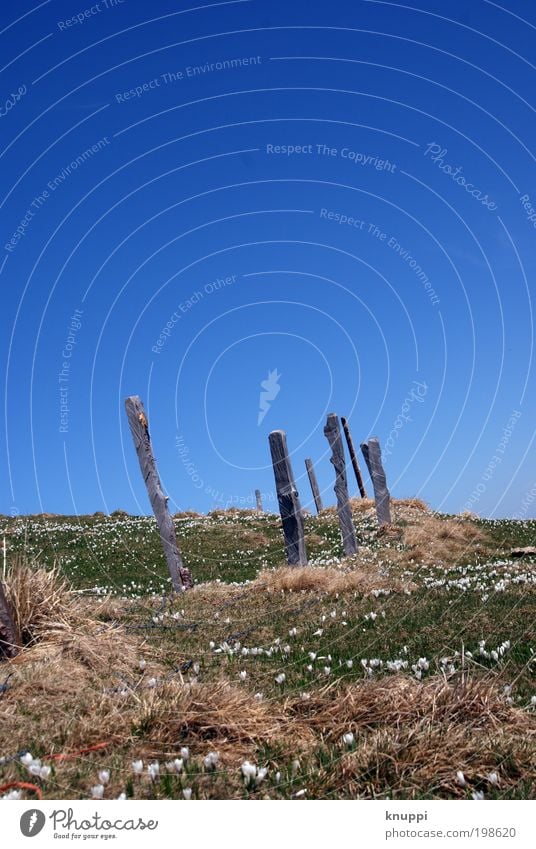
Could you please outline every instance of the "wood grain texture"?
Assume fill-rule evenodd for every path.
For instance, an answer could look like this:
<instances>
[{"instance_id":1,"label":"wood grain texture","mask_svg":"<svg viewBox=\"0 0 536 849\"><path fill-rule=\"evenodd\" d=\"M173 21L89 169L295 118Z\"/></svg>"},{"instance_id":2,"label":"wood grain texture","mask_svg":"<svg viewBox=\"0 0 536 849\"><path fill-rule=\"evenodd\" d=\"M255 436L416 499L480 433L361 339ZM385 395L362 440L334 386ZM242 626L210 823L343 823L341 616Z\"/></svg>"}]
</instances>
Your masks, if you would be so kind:
<instances>
[{"instance_id":1,"label":"wood grain texture","mask_svg":"<svg viewBox=\"0 0 536 849\"><path fill-rule=\"evenodd\" d=\"M344 553L348 556L355 554L358 550L350 503L349 502L344 452L339 421L337 414L329 413L324 431L332 452L330 460L335 470L335 482L334 489L337 501L337 509Z\"/></svg>"},{"instance_id":2,"label":"wood grain texture","mask_svg":"<svg viewBox=\"0 0 536 849\"><path fill-rule=\"evenodd\" d=\"M311 488L317 512L318 513L322 512L323 507L314 467L311 459L305 459L305 464Z\"/></svg>"},{"instance_id":3,"label":"wood grain texture","mask_svg":"<svg viewBox=\"0 0 536 849\"><path fill-rule=\"evenodd\" d=\"M385 472L381 460L381 451L379 441L376 437L370 437L368 442L362 443L361 449L367 465L373 486L377 516L379 525L391 524L390 499L390 494L387 485Z\"/></svg>"},{"instance_id":4,"label":"wood grain texture","mask_svg":"<svg viewBox=\"0 0 536 849\"><path fill-rule=\"evenodd\" d=\"M366 499L367 495L357 457L347 419L345 417L341 417L341 424L342 424L351 461L354 472L361 497Z\"/></svg>"},{"instance_id":5,"label":"wood grain texture","mask_svg":"<svg viewBox=\"0 0 536 849\"><path fill-rule=\"evenodd\" d=\"M0 580L0 659L5 659L14 657L20 651L20 635L18 634L10 606L8 602L2 582Z\"/></svg>"},{"instance_id":6,"label":"wood grain texture","mask_svg":"<svg viewBox=\"0 0 536 849\"><path fill-rule=\"evenodd\" d=\"M174 525L167 506L168 499L163 492L153 453L147 418L141 399L137 396L130 396L124 401L130 428L142 475L159 529L161 539L172 583L173 589L178 592L193 586L193 581L189 570L184 567L178 546Z\"/></svg>"},{"instance_id":7,"label":"wood grain texture","mask_svg":"<svg viewBox=\"0 0 536 849\"><path fill-rule=\"evenodd\" d=\"M304 535L303 517L298 492L296 488L294 478L287 447L286 434L281 429L269 433L269 441L278 501L282 521L288 565L307 565L307 559Z\"/></svg>"}]
</instances>

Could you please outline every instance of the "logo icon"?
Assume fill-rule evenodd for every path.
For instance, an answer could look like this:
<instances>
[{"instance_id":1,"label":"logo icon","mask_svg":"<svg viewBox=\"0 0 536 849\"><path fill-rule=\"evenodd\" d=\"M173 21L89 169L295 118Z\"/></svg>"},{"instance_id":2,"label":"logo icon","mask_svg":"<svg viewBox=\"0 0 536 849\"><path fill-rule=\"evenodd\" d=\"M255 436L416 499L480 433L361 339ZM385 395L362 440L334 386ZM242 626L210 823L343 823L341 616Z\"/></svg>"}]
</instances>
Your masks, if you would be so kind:
<instances>
[{"instance_id":1,"label":"logo icon","mask_svg":"<svg viewBox=\"0 0 536 849\"><path fill-rule=\"evenodd\" d=\"M35 809L30 809L23 814L20 819L20 828L23 835L27 837L33 837L40 833L44 826L46 821L45 815L42 811Z\"/></svg>"},{"instance_id":2,"label":"logo icon","mask_svg":"<svg viewBox=\"0 0 536 849\"><path fill-rule=\"evenodd\" d=\"M278 382L281 376L277 371L277 369L268 372L268 378L260 382L262 390L259 396L259 401L258 425L259 427L271 406L271 402L273 402L279 393L281 387L280 387Z\"/></svg>"}]
</instances>

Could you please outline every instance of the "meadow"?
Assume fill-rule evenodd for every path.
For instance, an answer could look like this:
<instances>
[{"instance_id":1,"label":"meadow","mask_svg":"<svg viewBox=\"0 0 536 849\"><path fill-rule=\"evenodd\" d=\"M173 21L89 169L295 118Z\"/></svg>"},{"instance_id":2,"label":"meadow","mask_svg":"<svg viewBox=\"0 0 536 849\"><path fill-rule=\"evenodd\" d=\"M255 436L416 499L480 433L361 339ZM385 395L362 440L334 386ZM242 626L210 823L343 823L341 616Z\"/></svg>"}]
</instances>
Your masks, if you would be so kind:
<instances>
[{"instance_id":1,"label":"meadow","mask_svg":"<svg viewBox=\"0 0 536 849\"><path fill-rule=\"evenodd\" d=\"M26 646L16 658L0 664L0 793L7 797L71 799L84 798L198 798L341 799L534 798L536 771L536 636L535 631L536 557L512 557L512 549L535 543L536 523L438 514L416 499L393 502L394 525L378 530L373 501L351 501L360 550L354 558L343 558L336 513L331 507L305 520L308 567L287 568L278 515L237 510L176 514L174 521L183 558L197 582L193 590L173 596L154 518L126 515L0 517L0 538L5 534L7 554L6 586Z\"/></svg>"}]
</instances>

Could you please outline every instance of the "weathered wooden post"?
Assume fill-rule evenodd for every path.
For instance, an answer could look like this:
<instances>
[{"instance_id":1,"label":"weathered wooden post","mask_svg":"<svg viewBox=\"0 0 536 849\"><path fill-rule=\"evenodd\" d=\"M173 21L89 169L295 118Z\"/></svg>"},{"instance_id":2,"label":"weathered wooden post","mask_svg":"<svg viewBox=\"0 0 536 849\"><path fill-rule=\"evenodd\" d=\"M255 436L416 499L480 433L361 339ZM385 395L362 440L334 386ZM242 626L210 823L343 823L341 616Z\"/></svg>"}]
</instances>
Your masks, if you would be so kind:
<instances>
[{"instance_id":1,"label":"weathered wooden post","mask_svg":"<svg viewBox=\"0 0 536 849\"><path fill-rule=\"evenodd\" d=\"M311 488L317 512L318 513L322 512L323 507L319 489L313 464L310 458L305 459L305 464Z\"/></svg>"},{"instance_id":2,"label":"weathered wooden post","mask_svg":"<svg viewBox=\"0 0 536 849\"><path fill-rule=\"evenodd\" d=\"M298 494L295 483L287 447L286 434L281 429L269 433L269 442L274 473L277 496L282 521L288 564L298 566L307 565L307 558L305 545L303 517Z\"/></svg>"},{"instance_id":3,"label":"weathered wooden post","mask_svg":"<svg viewBox=\"0 0 536 849\"><path fill-rule=\"evenodd\" d=\"M12 658L19 652L20 644L20 638L13 617L12 612L3 587L2 581L0 581L0 658Z\"/></svg>"},{"instance_id":4,"label":"weathered wooden post","mask_svg":"<svg viewBox=\"0 0 536 849\"><path fill-rule=\"evenodd\" d=\"M261 491L258 489L255 490L256 503L256 507L257 511L262 512L263 510Z\"/></svg>"},{"instance_id":5,"label":"weathered wooden post","mask_svg":"<svg viewBox=\"0 0 536 849\"><path fill-rule=\"evenodd\" d=\"M373 486L376 508L378 522L380 526L391 523L390 502L390 495L387 485L386 478L381 459L381 451L379 441L376 437L372 437L360 446L367 465Z\"/></svg>"},{"instance_id":6,"label":"weathered wooden post","mask_svg":"<svg viewBox=\"0 0 536 849\"><path fill-rule=\"evenodd\" d=\"M143 478L146 485L149 497L158 525L166 559L174 590L180 592L194 585L189 570L184 567L177 542L174 525L167 506L168 498L163 492L153 453L147 420L142 402L139 396L129 396L125 402L126 411Z\"/></svg>"},{"instance_id":7,"label":"weathered wooden post","mask_svg":"<svg viewBox=\"0 0 536 849\"><path fill-rule=\"evenodd\" d=\"M351 461L361 497L366 498L367 496L357 458L351 434L349 428L347 420L345 417L341 417L341 424L342 424Z\"/></svg>"},{"instance_id":8,"label":"weathered wooden post","mask_svg":"<svg viewBox=\"0 0 536 849\"><path fill-rule=\"evenodd\" d=\"M357 553L357 544L348 492L344 453L338 416L331 412L327 417L324 433L328 440L332 453L330 460L334 467L336 476L334 489L337 499L337 509L344 553L348 556Z\"/></svg>"}]
</instances>

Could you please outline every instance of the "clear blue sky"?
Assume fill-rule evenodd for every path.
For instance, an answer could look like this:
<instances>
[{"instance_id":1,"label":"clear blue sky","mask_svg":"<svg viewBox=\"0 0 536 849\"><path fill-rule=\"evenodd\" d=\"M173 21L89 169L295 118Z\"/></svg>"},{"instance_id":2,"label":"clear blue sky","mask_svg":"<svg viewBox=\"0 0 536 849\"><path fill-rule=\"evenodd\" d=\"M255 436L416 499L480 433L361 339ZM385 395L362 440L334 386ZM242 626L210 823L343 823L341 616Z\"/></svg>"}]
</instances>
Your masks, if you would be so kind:
<instances>
[{"instance_id":1,"label":"clear blue sky","mask_svg":"<svg viewBox=\"0 0 536 849\"><path fill-rule=\"evenodd\" d=\"M213 3L59 0L4 0L1 11L2 79L0 105L2 333L0 337L4 405L0 510L5 513L49 512L80 513L119 508L150 512L124 413L124 397L138 393L146 404L160 472L173 509L206 509L248 499L259 487L268 507L275 508L267 437L271 429L286 429L302 501L310 504L303 459L313 458L326 504L333 501L332 475L323 428L327 411L348 416L356 443L376 434L385 448L387 473L393 496L420 496L437 508L457 512L469 507L484 516L536 516L536 471L532 296L535 270L536 210L534 93L536 16L531 2L415 0L416 5L358 0L324 3L249 0ZM272 399L259 417L261 382L267 381Z\"/></svg>"}]
</instances>

